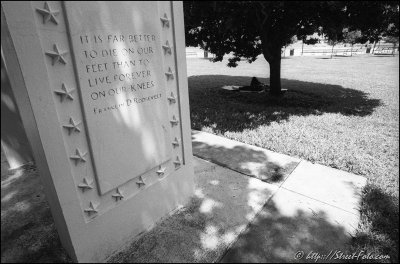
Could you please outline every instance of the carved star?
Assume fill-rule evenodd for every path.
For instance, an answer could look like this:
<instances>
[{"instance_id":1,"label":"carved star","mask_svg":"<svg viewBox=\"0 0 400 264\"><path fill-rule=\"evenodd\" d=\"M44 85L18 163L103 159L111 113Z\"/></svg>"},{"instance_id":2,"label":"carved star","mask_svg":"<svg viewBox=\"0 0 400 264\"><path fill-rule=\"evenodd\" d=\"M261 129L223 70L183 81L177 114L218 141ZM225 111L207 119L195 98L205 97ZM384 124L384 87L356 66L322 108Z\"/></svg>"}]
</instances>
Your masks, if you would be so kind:
<instances>
[{"instance_id":1,"label":"carved star","mask_svg":"<svg viewBox=\"0 0 400 264\"><path fill-rule=\"evenodd\" d=\"M177 125L178 125L179 121L179 120L176 119L175 114L172 119L171 121L170 119L170 122L172 126Z\"/></svg>"},{"instance_id":2,"label":"carved star","mask_svg":"<svg viewBox=\"0 0 400 264\"><path fill-rule=\"evenodd\" d=\"M165 27L169 28L169 20L166 13L164 13L164 17L161 17L160 19L162 23L162 26Z\"/></svg>"},{"instance_id":3,"label":"carved star","mask_svg":"<svg viewBox=\"0 0 400 264\"><path fill-rule=\"evenodd\" d=\"M84 156L87 155L87 152L86 152L82 154L78 148L76 150L76 154L71 156L70 155L70 159L75 160L75 165L79 164L77 163L80 162L86 162L86 158L85 160Z\"/></svg>"},{"instance_id":4,"label":"carved star","mask_svg":"<svg viewBox=\"0 0 400 264\"><path fill-rule=\"evenodd\" d=\"M119 200L122 200L124 197L121 192L119 188L117 188L116 193L111 196L113 197L117 200L115 201Z\"/></svg>"},{"instance_id":5,"label":"carved star","mask_svg":"<svg viewBox=\"0 0 400 264\"><path fill-rule=\"evenodd\" d=\"M177 156L176 160L173 162L175 165L175 167L179 167L181 164L181 162L178 156Z\"/></svg>"},{"instance_id":6,"label":"carved star","mask_svg":"<svg viewBox=\"0 0 400 264\"><path fill-rule=\"evenodd\" d=\"M168 98L169 101L172 105L172 103L176 103L176 99L172 91L171 94Z\"/></svg>"},{"instance_id":7,"label":"carved star","mask_svg":"<svg viewBox=\"0 0 400 264\"><path fill-rule=\"evenodd\" d=\"M175 139L172 143L173 147L176 148L174 147L179 147L180 144L177 138L175 136Z\"/></svg>"},{"instance_id":8,"label":"carved star","mask_svg":"<svg viewBox=\"0 0 400 264\"><path fill-rule=\"evenodd\" d=\"M136 181L136 183L140 188L141 186L146 184L143 179L142 176L140 176L138 181Z\"/></svg>"},{"instance_id":9,"label":"carved star","mask_svg":"<svg viewBox=\"0 0 400 264\"><path fill-rule=\"evenodd\" d=\"M63 64L65 64L67 63L64 57L62 57L68 53L67 51L60 51L57 46L55 43L53 47L54 51L48 51L44 53L49 56L52 60L52 65L54 65L57 61Z\"/></svg>"},{"instance_id":10,"label":"carved star","mask_svg":"<svg viewBox=\"0 0 400 264\"><path fill-rule=\"evenodd\" d=\"M44 7L44 9L36 8L36 11L42 15L43 17L43 24L45 24L49 21L51 21L55 24L57 25L58 23L56 16L59 15L60 11L58 10L52 10L47 2L45 2Z\"/></svg>"},{"instance_id":11,"label":"carved star","mask_svg":"<svg viewBox=\"0 0 400 264\"><path fill-rule=\"evenodd\" d=\"M159 170L156 171L159 176L163 176L165 173L166 168L161 166L160 165Z\"/></svg>"},{"instance_id":12,"label":"carved star","mask_svg":"<svg viewBox=\"0 0 400 264\"><path fill-rule=\"evenodd\" d=\"M95 204L91 201L90 200L89 208L85 209L84 211L90 215L91 213L95 213L99 212L97 210L98 205Z\"/></svg>"},{"instance_id":13,"label":"carved star","mask_svg":"<svg viewBox=\"0 0 400 264\"><path fill-rule=\"evenodd\" d=\"M93 189L92 185L93 181L90 182L90 184L86 178L84 178L83 181L83 183L79 184L78 187L82 189L83 193L86 189Z\"/></svg>"},{"instance_id":14,"label":"carved star","mask_svg":"<svg viewBox=\"0 0 400 264\"><path fill-rule=\"evenodd\" d=\"M172 54L172 50L170 46L168 41L166 41L165 45L162 45L162 46L164 50L164 54Z\"/></svg>"},{"instance_id":15,"label":"carved star","mask_svg":"<svg viewBox=\"0 0 400 264\"><path fill-rule=\"evenodd\" d=\"M55 91L56 94L60 96L61 100L62 103L65 98L66 98L72 101L74 99L71 94L72 94L73 90L74 91L76 90L74 89L73 88L69 90L69 88L68 90L64 83L63 82L62 86L61 91Z\"/></svg>"},{"instance_id":16,"label":"carved star","mask_svg":"<svg viewBox=\"0 0 400 264\"><path fill-rule=\"evenodd\" d=\"M172 71L170 67L169 68L168 72L165 73L166 77L167 75L167 80L172 79L174 79L174 76Z\"/></svg>"},{"instance_id":17,"label":"carved star","mask_svg":"<svg viewBox=\"0 0 400 264\"><path fill-rule=\"evenodd\" d=\"M69 136L74 130L76 132L80 132L80 130L78 126L79 125L82 123L80 122L75 123L75 122L71 116L70 121L68 125L63 125L64 128L68 129Z\"/></svg>"}]
</instances>

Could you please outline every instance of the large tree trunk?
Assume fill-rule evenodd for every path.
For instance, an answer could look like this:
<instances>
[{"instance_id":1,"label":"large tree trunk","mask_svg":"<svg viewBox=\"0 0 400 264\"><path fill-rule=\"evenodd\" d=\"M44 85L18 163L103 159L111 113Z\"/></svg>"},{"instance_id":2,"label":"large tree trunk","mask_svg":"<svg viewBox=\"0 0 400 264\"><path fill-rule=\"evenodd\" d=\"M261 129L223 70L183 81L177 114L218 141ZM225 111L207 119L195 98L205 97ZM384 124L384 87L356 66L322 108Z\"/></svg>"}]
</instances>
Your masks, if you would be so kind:
<instances>
[{"instance_id":1,"label":"large tree trunk","mask_svg":"<svg viewBox=\"0 0 400 264\"><path fill-rule=\"evenodd\" d=\"M270 69L270 94L273 95L281 95L281 73L280 75L281 69L281 54L282 46L278 45L270 45L273 43L268 43L267 37L262 40L262 49L264 57L267 61L269 63Z\"/></svg>"},{"instance_id":2,"label":"large tree trunk","mask_svg":"<svg viewBox=\"0 0 400 264\"><path fill-rule=\"evenodd\" d=\"M270 94L273 95L281 95L281 47L279 46L269 47L265 44L263 51L264 56L268 63L269 63L270 69Z\"/></svg>"},{"instance_id":3,"label":"large tree trunk","mask_svg":"<svg viewBox=\"0 0 400 264\"><path fill-rule=\"evenodd\" d=\"M281 93L281 59L279 55L279 58L274 59L270 61L269 60L270 70L270 94L275 95L280 95Z\"/></svg>"}]
</instances>

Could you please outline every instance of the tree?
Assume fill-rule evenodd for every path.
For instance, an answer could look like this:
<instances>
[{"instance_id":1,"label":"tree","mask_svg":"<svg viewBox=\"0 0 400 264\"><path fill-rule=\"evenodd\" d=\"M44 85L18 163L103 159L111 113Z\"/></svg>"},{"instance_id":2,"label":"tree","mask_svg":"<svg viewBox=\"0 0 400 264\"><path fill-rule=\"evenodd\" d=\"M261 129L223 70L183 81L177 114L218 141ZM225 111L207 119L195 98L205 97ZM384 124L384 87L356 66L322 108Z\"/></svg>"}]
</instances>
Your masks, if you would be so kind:
<instances>
[{"instance_id":1,"label":"tree","mask_svg":"<svg viewBox=\"0 0 400 264\"><path fill-rule=\"evenodd\" d=\"M213 61L221 61L225 54L233 53L233 57L229 59L228 66L233 67L237 66L237 62L244 58L250 63L256 60L258 55L263 54L270 66L270 93L277 95L281 93L280 69L281 65L281 51L283 47L291 42L294 35L299 39L303 39L303 35L309 35L315 32L315 18L311 2L292 1L288 2L281 1L275 2L255 2L233 1L211 2L202 1L198 2L184 2L186 34L187 45L198 46L216 55Z\"/></svg>"},{"instance_id":2,"label":"tree","mask_svg":"<svg viewBox=\"0 0 400 264\"><path fill-rule=\"evenodd\" d=\"M387 36L382 39L387 43L391 43L393 44L392 53L393 57L395 55L396 47L396 46L399 41L399 36Z\"/></svg>"},{"instance_id":3,"label":"tree","mask_svg":"<svg viewBox=\"0 0 400 264\"><path fill-rule=\"evenodd\" d=\"M348 27L350 31L359 30L381 31L385 26L380 25L379 18L385 17L385 22L394 26L391 31L398 33L398 21L393 23L395 19L392 13L398 13L398 2L374 2L374 6L379 6L379 11L373 13L372 21L378 21L376 25L369 23L367 27L359 21L365 18L364 10L357 9L357 7L369 8L369 5L360 5L354 2L328 1L226 1L219 2L214 1L188 1L184 3L186 35L187 46L199 46L205 50L215 54L214 61L222 61L224 55L232 53L233 57L229 59L228 66L236 68L238 60L245 59L251 64L261 53L270 65L270 93L274 95L281 95L281 82L280 78L281 62L281 49L291 42L293 36L303 40L309 35L318 32L325 34L327 38L336 42L343 39L343 29ZM391 18L386 18L389 13Z\"/></svg>"},{"instance_id":4,"label":"tree","mask_svg":"<svg viewBox=\"0 0 400 264\"><path fill-rule=\"evenodd\" d=\"M352 57L352 53L354 44L359 43L363 43L361 31L359 30L349 31L347 28L343 30L344 43L345 42L351 45L351 55Z\"/></svg>"},{"instance_id":5,"label":"tree","mask_svg":"<svg viewBox=\"0 0 400 264\"><path fill-rule=\"evenodd\" d=\"M313 45L317 43L318 43L319 39L318 38L314 38L306 35L305 34L303 35L304 34L300 34L298 35L302 35L302 47L301 55L303 55L304 45L304 44L309 45Z\"/></svg>"},{"instance_id":6,"label":"tree","mask_svg":"<svg viewBox=\"0 0 400 264\"><path fill-rule=\"evenodd\" d=\"M396 1L349 1L346 6L346 11L348 18L349 31L359 30L363 33L360 41L365 42L367 41L375 43L383 38L390 36L395 37L399 37L399 3Z\"/></svg>"},{"instance_id":7,"label":"tree","mask_svg":"<svg viewBox=\"0 0 400 264\"><path fill-rule=\"evenodd\" d=\"M345 11L345 5L341 2L337 2L331 1L322 3L319 9L319 17L324 18L319 20L320 27L318 31L319 35L323 35L328 39L328 44L332 46L330 59L333 55L334 47L338 44L344 41L343 27L346 23L347 17Z\"/></svg>"}]
</instances>

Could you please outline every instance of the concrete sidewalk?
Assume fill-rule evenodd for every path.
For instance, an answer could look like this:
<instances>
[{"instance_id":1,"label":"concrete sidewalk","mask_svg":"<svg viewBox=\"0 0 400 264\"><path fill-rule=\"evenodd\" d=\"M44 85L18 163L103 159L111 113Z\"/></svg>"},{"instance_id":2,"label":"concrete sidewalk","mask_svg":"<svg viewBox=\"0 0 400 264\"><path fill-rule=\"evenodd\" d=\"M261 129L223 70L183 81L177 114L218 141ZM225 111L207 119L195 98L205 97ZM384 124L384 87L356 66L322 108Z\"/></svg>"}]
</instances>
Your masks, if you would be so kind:
<instances>
[{"instance_id":1,"label":"concrete sidewalk","mask_svg":"<svg viewBox=\"0 0 400 264\"><path fill-rule=\"evenodd\" d=\"M124 250L111 258L109 262L297 262L316 262L310 256L314 253L325 255L326 261L343 262L338 257L341 251L346 252L348 243L358 224L359 218L358 205L361 190L366 182L365 178L341 171L301 160L203 132L193 131L192 136L193 154L201 158L194 158L195 170L196 192L190 204L165 219Z\"/></svg>"},{"instance_id":2,"label":"concrete sidewalk","mask_svg":"<svg viewBox=\"0 0 400 264\"><path fill-rule=\"evenodd\" d=\"M366 183L366 178L346 172L288 156L257 147L214 135L209 133L193 131L192 136L193 154L201 158L218 164L222 166L261 180L268 183L278 186L282 189L296 193L342 210L355 215L359 214L358 209L358 205L360 197L360 192Z\"/></svg>"},{"instance_id":3,"label":"concrete sidewalk","mask_svg":"<svg viewBox=\"0 0 400 264\"><path fill-rule=\"evenodd\" d=\"M221 259L222 262L316 262L316 253L323 257L317 262L345 262L341 253L350 253L348 245L357 228L359 220L359 206L361 191L367 182L365 178L339 170L301 160L203 132L193 131L192 136L193 154L200 157L268 183L269 187L277 186L265 204L238 239Z\"/></svg>"},{"instance_id":4,"label":"concrete sidewalk","mask_svg":"<svg viewBox=\"0 0 400 264\"><path fill-rule=\"evenodd\" d=\"M121 251L110 258L110 262L295 262L301 256L300 262L316 260L306 258L310 251L335 257L338 250L346 251L346 246L358 224L359 218L358 206L360 191L366 182L365 178L270 151L206 133L193 131L192 138L194 156L195 179L196 189L190 203L163 219L149 231L134 240ZM36 170L7 171L2 154L2 262L70 262L60 244Z\"/></svg>"}]
</instances>

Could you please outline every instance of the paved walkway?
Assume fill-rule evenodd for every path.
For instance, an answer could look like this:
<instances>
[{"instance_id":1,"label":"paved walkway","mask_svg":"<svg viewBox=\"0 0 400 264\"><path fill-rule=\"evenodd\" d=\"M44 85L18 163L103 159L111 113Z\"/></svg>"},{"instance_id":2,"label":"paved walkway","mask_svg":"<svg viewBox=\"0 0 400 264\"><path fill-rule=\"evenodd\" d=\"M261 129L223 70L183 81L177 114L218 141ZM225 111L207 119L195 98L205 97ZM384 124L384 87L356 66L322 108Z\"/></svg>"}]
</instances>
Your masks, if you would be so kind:
<instances>
[{"instance_id":1,"label":"paved walkway","mask_svg":"<svg viewBox=\"0 0 400 264\"><path fill-rule=\"evenodd\" d=\"M195 171L196 192L190 204L163 220L153 229L134 242L123 251L111 258L109 262L284 262L309 261L315 263L315 259L306 259L315 253L329 256L328 262L335 261L335 257L340 255L340 251L346 252L347 245L358 224L359 218L358 205L360 191L366 182L365 178L341 171L301 160L203 132L193 131L192 137Z\"/></svg>"},{"instance_id":2,"label":"paved walkway","mask_svg":"<svg viewBox=\"0 0 400 264\"><path fill-rule=\"evenodd\" d=\"M194 155L217 163L225 167L230 168L252 177L248 179L259 180L267 184L265 188L271 190L270 196L263 200L265 204L238 239L221 259L222 262L287 262L306 261L315 262L315 259L307 258L319 254L327 261L340 261L341 252L348 252L348 243L354 233L359 221L359 213L358 206L361 190L366 183L366 179L356 175L273 152L207 133L193 131L192 136ZM323 262L322 258L317 262Z\"/></svg>"},{"instance_id":3,"label":"paved walkway","mask_svg":"<svg viewBox=\"0 0 400 264\"><path fill-rule=\"evenodd\" d=\"M270 151L206 133L194 131L192 136L194 159L196 191L190 203L162 220L151 230L134 241L122 251L110 258L110 262L296 262L295 256L302 257L299 261L304 262L310 252L334 256L338 256L338 250L346 251L346 245L358 224L359 218L358 205L360 191L366 182L365 178ZM8 172L3 165L6 163L2 154L2 193L1 262L70 262L61 246L36 171L32 170Z\"/></svg>"}]
</instances>

